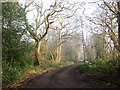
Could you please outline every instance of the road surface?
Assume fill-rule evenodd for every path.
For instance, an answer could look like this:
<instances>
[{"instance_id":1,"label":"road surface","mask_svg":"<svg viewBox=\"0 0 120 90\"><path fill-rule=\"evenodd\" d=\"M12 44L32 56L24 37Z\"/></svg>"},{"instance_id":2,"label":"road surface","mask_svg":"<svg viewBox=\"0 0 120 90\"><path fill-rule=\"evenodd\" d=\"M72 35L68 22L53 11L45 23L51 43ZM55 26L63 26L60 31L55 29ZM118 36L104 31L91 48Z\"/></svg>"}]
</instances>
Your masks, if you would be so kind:
<instances>
[{"instance_id":1,"label":"road surface","mask_svg":"<svg viewBox=\"0 0 120 90\"><path fill-rule=\"evenodd\" d=\"M79 74L81 73L76 72L76 68L78 64L72 64L74 65L67 66L60 68L57 69L43 74L34 79L30 82L29 83L26 87L27 88L106 88L107 86L99 84L97 82L86 79L88 78Z\"/></svg>"}]
</instances>

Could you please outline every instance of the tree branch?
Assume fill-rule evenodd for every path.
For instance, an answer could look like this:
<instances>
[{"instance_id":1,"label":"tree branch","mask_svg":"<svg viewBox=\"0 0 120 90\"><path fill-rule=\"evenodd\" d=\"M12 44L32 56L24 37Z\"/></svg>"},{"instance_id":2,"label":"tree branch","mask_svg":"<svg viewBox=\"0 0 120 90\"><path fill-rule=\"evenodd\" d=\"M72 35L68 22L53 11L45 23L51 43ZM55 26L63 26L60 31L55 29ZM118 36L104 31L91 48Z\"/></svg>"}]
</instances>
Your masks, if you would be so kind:
<instances>
[{"instance_id":1,"label":"tree branch","mask_svg":"<svg viewBox=\"0 0 120 90\"><path fill-rule=\"evenodd\" d=\"M110 6L110 5L105 2L104 3L109 9L111 11L116 15L118 15L117 12L114 11Z\"/></svg>"}]
</instances>

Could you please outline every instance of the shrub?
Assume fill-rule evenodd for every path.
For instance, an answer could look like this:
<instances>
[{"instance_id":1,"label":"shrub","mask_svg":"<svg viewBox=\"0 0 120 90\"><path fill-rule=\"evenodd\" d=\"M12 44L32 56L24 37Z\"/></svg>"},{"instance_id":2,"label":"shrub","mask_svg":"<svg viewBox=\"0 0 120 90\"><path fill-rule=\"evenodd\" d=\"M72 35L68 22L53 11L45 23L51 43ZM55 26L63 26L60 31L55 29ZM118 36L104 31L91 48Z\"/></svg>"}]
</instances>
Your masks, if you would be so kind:
<instances>
[{"instance_id":1,"label":"shrub","mask_svg":"<svg viewBox=\"0 0 120 90\"><path fill-rule=\"evenodd\" d=\"M96 70L98 71L98 72L111 74L112 73L117 72L116 69L117 68L118 68L119 63L120 65L120 58L118 57L119 58L108 60L109 59L103 60L90 61L89 63L86 63L79 65L78 70L81 72L88 72L90 70L94 70L92 71Z\"/></svg>"},{"instance_id":2,"label":"shrub","mask_svg":"<svg viewBox=\"0 0 120 90\"><path fill-rule=\"evenodd\" d=\"M82 65L78 66L78 70L83 73L89 71L90 67L89 64L80 64Z\"/></svg>"},{"instance_id":3,"label":"shrub","mask_svg":"<svg viewBox=\"0 0 120 90\"><path fill-rule=\"evenodd\" d=\"M3 87L9 87L8 84L10 84L15 81L19 79L20 72L18 71L22 70L18 67L14 67L8 66L10 65L4 66L5 65L7 64L4 63L3 68L2 71L2 81L3 85L2 83Z\"/></svg>"}]
</instances>

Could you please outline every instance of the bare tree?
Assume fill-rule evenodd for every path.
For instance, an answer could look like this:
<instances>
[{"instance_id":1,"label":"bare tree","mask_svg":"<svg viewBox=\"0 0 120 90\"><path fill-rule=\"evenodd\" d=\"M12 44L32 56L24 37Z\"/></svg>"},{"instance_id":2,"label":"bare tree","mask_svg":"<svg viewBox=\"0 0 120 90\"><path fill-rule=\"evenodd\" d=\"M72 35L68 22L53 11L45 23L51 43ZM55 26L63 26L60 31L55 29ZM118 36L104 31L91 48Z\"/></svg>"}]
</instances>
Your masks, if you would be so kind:
<instances>
[{"instance_id":1,"label":"bare tree","mask_svg":"<svg viewBox=\"0 0 120 90\"><path fill-rule=\"evenodd\" d=\"M50 8L46 9L43 8L43 2L41 2L40 6L39 3L33 2L29 2L31 3L26 2L24 10L26 14L25 17L27 27L27 31L28 30L30 34L33 38L35 41L35 45L36 43L35 48L36 46L35 54L36 60L38 65L42 64L42 61L40 57L40 48L42 43L45 39L48 34L49 30L49 29L53 29L54 27L52 26L55 26L55 22L57 26L58 24L57 22L62 19L67 19L73 16L74 16L75 13L77 9L76 9L73 8L75 6L73 6L67 1L68 3L67 4L63 2L64 0L63 1L59 1L55 0L55 3L52 5L50 5ZM30 25L28 22L27 17L27 13L31 11L33 9L29 10L27 8L31 5L33 5L37 11L37 15L35 19L35 26ZM70 14L65 15L65 11L67 11L65 10L72 11L72 13ZM75 10L72 10L72 8L74 9Z\"/></svg>"}]
</instances>

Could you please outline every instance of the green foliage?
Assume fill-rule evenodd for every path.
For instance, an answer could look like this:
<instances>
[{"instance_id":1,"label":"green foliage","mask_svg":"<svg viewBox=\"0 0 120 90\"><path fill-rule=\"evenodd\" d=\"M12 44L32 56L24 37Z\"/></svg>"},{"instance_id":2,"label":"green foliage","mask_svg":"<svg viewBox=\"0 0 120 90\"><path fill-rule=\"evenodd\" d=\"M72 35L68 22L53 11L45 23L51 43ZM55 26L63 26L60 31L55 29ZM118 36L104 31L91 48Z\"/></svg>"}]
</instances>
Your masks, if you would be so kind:
<instances>
[{"instance_id":1,"label":"green foliage","mask_svg":"<svg viewBox=\"0 0 120 90\"><path fill-rule=\"evenodd\" d=\"M8 85L9 84L10 84L16 80L18 80L18 78L20 74L20 72L18 71L22 70L18 67L14 67L10 65L7 61L3 61L2 66L3 67L2 72L2 83L3 87L7 87ZM16 65L16 62L13 63Z\"/></svg>"},{"instance_id":2,"label":"green foliage","mask_svg":"<svg viewBox=\"0 0 120 90\"><path fill-rule=\"evenodd\" d=\"M2 54L3 60L8 60L6 61L11 62L11 60L17 60L19 61L21 56L22 56L26 48L25 44L23 43L25 42L21 42L21 39L24 34L26 34L27 31L25 29L25 24L23 24L24 22L24 11L19 5L17 2L5 2L7 3L2 3L2 17L3 15L2 20L2 47L3 45L2 50Z\"/></svg>"},{"instance_id":3,"label":"green foliage","mask_svg":"<svg viewBox=\"0 0 120 90\"><path fill-rule=\"evenodd\" d=\"M50 63L48 62L53 59L52 58L52 57L50 53L47 53L47 54L43 56L45 57L44 64Z\"/></svg>"},{"instance_id":4,"label":"green foliage","mask_svg":"<svg viewBox=\"0 0 120 90\"><path fill-rule=\"evenodd\" d=\"M50 62L48 62L52 60L52 57L50 53L47 53L45 56L45 60L44 61L42 66L41 64L41 68L45 68L54 67L61 65L65 65L67 63L63 62L60 62L56 64L54 64ZM54 57L54 60L56 60L56 57L52 56Z\"/></svg>"},{"instance_id":5,"label":"green foliage","mask_svg":"<svg viewBox=\"0 0 120 90\"><path fill-rule=\"evenodd\" d=\"M80 64L82 65L78 66L78 70L82 73L84 73L88 71L89 71L90 67L88 64Z\"/></svg>"},{"instance_id":6,"label":"green foliage","mask_svg":"<svg viewBox=\"0 0 120 90\"><path fill-rule=\"evenodd\" d=\"M31 68L29 67L33 64L34 60L30 57L25 57L28 55L24 54L21 58L21 61L18 62L17 60L13 60L13 61L9 63L7 60L4 60L2 63L2 69L3 67L2 71L3 72L2 75L3 82L2 80L3 86L4 87L8 87L9 85L10 84L11 84L17 80L19 80L22 74L20 71L23 69L27 68Z\"/></svg>"},{"instance_id":7,"label":"green foliage","mask_svg":"<svg viewBox=\"0 0 120 90\"><path fill-rule=\"evenodd\" d=\"M52 58L51 54L50 53L43 55L45 56L45 60L43 64L44 65L38 66L34 66L35 61L32 54L34 54L33 50L36 48L33 48L33 44L29 42L30 41L24 39L23 36L27 36L27 31L25 21L25 16L24 9L21 7L20 7L18 2L4 2L6 3L2 3L2 38L2 69L2 83L3 87L11 87L11 85L17 81L19 81L23 76L26 77L32 74L40 71L41 67L42 68L46 69L50 67L56 67L60 65L64 65L67 64L62 62L55 64L53 64L49 62ZM27 70L31 71L30 72L26 74ZM54 57L53 55L54 60L56 59L55 55ZM24 71L25 69L26 71Z\"/></svg>"},{"instance_id":8,"label":"green foliage","mask_svg":"<svg viewBox=\"0 0 120 90\"><path fill-rule=\"evenodd\" d=\"M120 64L120 58L115 58L117 59L109 60L101 60L91 61L88 63L84 63L79 66L78 65L78 70L81 72L89 72L90 70L97 71L103 73L107 73L111 74L118 71L115 70L117 69L119 64Z\"/></svg>"},{"instance_id":9,"label":"green foliage","mask_svg":"<svg viewBox=\"0 0 120 90\"><path fill-rule=\"evenodd\" d=\"M97 58L102 58L102 57L101 53L104 52L105 52L104 49L104 43L103 36L100 34L94 34L92 38L94 42L96 51L96 55L97 53L96 58L99 59Z\"/></svg>"},{"instance_id":10,"label":"green foliage","mask_svg":"<svg viewBox=\"0 0 120 90\"><path fill-rule=\"evenodd\" d=\"M75 62L78 62L77 59L74 59L70 61L77 63Z\"/></svg>"},{"instance_id":11,"label":"green foliage","mask_svg":"<svg viewBox=\"0 0 120 90\"><path fill-rule=\"evenodd\" d=\"M22 68L29 67L32 63L32 66L35 60L32 58L27 56L30 54L26 53L24 54L23 55L20 59L21 59L21 60L19 64L21 67L21 68L24 67Z\"/></svg>"},{"instance_id":12,"label":"green foliage","mask_svg":"<svg viewBox=\"0 0 120 90\"><path fill-rule=\"evenodd\" d=\"M27 34L26 27L24 23L25 23L24 16L24 9L19 6L18 2L5 2L7 3L2 3L2 35L2 67L3 68L2 71L3 83L3 87L7 86L13 82L17 80L19 80L20 70L30 66L34 61L29 55L32 52L33 48L32 43L30 43L24 39L23 40L22 36Z\"/></svg>"}]
</instances>

